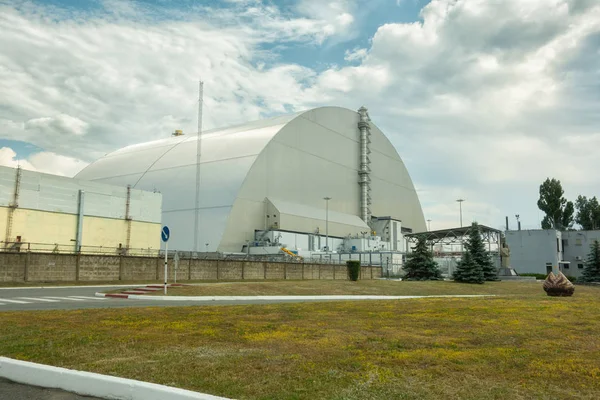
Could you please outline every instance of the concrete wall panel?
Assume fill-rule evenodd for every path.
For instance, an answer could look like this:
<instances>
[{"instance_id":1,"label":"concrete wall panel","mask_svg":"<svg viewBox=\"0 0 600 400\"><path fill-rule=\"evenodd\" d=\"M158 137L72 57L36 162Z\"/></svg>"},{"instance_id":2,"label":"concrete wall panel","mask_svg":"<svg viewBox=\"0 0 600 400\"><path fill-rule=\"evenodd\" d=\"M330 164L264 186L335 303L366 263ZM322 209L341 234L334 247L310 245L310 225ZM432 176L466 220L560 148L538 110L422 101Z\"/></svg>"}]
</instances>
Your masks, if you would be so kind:
<instances>
[{"instance_id":1,"label":"concrete wall panel","mask_svg":"<svg viewBox=\"0 0 600 400\"><path fill-rule=\"evenodd\" d=\"M127 281L138 280L164 282L164 259L153 257L57 254L25 252L17 253L0 253L0 282L47 281L75 281L79 270L79 281ZM178 282L184 282L188 280L261 280L266 278L271 280L334 279L334 267L335 269L335 279L346 279L346 267L342 265L287 263L248 261L187 259L180 259L177 275ZM371 279L371 268L374 278L381 277L381 267L363 267L362 279ZM174 260L168 259L168 281L173 282L175 277Z\"/></svg>"},{"instance_id":2,"label":"concrete wall panel","mask_svg":"<svg viewBox=\"0 0 600 400\"><path fill-rule=\"evenodd\" d=\"M120 274L120 257L116 256L80 256L79 261L79 279L82 281L118 281Z\"/></svg>"}]
</instances>

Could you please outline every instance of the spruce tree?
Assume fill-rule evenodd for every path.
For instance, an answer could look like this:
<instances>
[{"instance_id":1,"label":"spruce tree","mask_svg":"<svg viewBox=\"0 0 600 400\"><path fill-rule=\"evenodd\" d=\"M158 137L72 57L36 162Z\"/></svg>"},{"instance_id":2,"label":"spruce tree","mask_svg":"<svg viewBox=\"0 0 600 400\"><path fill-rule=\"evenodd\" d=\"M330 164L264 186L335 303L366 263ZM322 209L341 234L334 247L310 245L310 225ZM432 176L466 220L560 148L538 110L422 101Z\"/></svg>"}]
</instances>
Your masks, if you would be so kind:
<instances>
[{"instance_id":1,"label":"spruce tree","mask_svg":"<svg viewBox=\"0 0 600 400\"><path fill-rule=\"evenodd\" d=\"M596 240L594 240L590 247L591 250L586 260L581 280L585 282L600 282L600 243Z\"/></svg>"},{"instance_id":2,"label":"spruce tree","mask_svg":"<svg viewBox=\"0 0 600 400\"><path fill-rule=\"evenodd\" d=\"M476 264L469 250L466 250L463 254L461 261L457 264L457 268L453 275L454 280L458 282L469 283L476 283L483 284L485 280L483 271L480 265Z\"/></svg>"},{"instance_id":3,"label":"spruce tree","mask_svg":"<svg viewBox=\"0 0 600 400\"><path fill-rule=\"evenodd\" d=\"M484 275L484 280L489 281L495 281L499 280L498 278L496 269L488 253L485 248L485 245L481 237L481 230L479 226L476 222L473 222L471 229L469 232L469 238L465 246L468 252L470 252L474 263L480 266Z\"/></svg>"},{"instance_id":4,"label":"spruce tree","mask_svg":"<svg viewBox=\"0 0 600 400\"><path fill-rule=\"evenodd\" d=\"M417 242L413 250L413 252L408 255L407 260L404 266L404 270L407 272L404 278L406 280L441 280L441 273L436 262L434 261L432 252L427 247L425 237L421 235L417 238Z\"/></svg>"}]
</instances>

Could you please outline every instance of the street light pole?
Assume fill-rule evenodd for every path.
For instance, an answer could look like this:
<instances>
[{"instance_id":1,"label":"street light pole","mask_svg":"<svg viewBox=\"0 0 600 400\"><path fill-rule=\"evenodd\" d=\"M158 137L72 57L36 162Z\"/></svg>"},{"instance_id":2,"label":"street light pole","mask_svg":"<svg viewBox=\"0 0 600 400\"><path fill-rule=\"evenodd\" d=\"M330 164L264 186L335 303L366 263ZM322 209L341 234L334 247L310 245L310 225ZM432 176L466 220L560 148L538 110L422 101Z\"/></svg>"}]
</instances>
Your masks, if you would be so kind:
<instances>
[{"instance_id":1,"label":"street light pole","mask_svg":"<svg viewBox=\"0 0 600 400\"><path fill-rule=\"evenodd\" d=\"M459 204L460 212L460 227L463 227L462 216L462 202L466 201L465 200L461 198L456 200Z\"/></svg>"},{"instance_id":2,"label":"street light pole","mask_svg":"<svg viewBox=\"0 0 600 400\"><path fill-rule=\"evenodd\" d=\"M322 198L326 201L326 244L325 249L326 247L326 252L329 252L328 239L328 204L330 199L331 201L331 197L326 197Z\"/></svg>"},{"instance_id":3,"label":"street light pole","mask_svg":"<svg viewBox=\"0 0 600 400\"><path fill-rule=\"evenodd\" d=\"M431 231L431 226L430 222L431 224L431 219L429 219L427 220L428 224L428 231Z\"/></svg>"}]
</instances>

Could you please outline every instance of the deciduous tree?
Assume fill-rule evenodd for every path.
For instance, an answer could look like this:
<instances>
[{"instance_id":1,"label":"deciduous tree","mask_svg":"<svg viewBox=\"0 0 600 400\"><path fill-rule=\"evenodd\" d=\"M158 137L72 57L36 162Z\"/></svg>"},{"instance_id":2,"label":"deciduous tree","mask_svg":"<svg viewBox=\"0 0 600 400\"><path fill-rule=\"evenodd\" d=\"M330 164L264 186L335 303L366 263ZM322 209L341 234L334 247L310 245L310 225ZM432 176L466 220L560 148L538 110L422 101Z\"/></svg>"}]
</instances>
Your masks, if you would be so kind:
<instances>
[{"instance_id":1,"label":"deciduous tree","mask_svg":"<svg viewBox=\"0 0 600 400\"><path fill-rule=\"evenodd\" d=\"M581 226L583 230L591 230L600 229L600 204L595 196L589 199L585 196L580 195L576 200L575 205L577 212L575 218L575 222Z\"/></svg>"},{"instance_id":2,"label":"deciduous tree","mask_svg":"<svg viewBox=\"0 0 600 400\"><path fill-rule=\"evenodd\" d=\"M559 180L547 178L540 186L539 190L540 196L537 204L539 209L543 211L546 215L542 221L542 228L547 229L554 229L563 230L572 227L573 223L574 206L572 202L566 200L563 196L564 192L561 184Z\"/></svg>"}]
</instances>

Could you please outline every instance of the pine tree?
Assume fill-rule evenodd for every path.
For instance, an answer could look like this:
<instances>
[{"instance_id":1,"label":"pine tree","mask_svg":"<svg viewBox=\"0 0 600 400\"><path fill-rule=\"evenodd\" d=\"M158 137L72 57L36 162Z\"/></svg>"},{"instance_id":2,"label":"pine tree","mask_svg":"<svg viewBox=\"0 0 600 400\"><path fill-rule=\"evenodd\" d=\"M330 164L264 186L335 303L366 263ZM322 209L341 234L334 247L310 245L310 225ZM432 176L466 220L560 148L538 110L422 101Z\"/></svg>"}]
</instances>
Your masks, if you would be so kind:
<instances>
[{"instance_id":1,"label":"pine tree","mask_svg":"<svg viewBox=\"0 0 600 400\"><path fill-rule=\"evenodd\" d=\"M469 233L469 238L465 246L468 252L470 252L474 263L478 265L482 269L485 281L495 281L499 280L498 278L496 269L488 253L485 248L485 245L481 237L481 230L478 224L474 222Z\"/></svg>"},{"instance_id":2,"label":"pine tree","mask_svg":"<svg viewBox=\"0 0 600 400\"><path fill-rule=\"evenodd\" d=\"M408 255L407 260L404 266L404 269L407 273L404 278L406 280L441 280L441 273L436 262L434 261L432 252L428 250L424 235L417 238L417 243L413 249L413 252Z\"/></svg>"},{"instance_id":3,"label":"pine tree","mask_svg":"<svg viewBox=\"0 0 600 400\"><path fill-rule=\"evenodd\" d=\"M591 250L586 260L584 270L582 275L581 280L585 282L600 282L600 244L597 240L593 240L595 241L590 246Z\"/></svg>"},{"instance_id":4,"label":"pine tree","mask_svg":"<svg viewBox=\"0 0 600 400\"><path fill-rule=\"evenodd\" d=\"M461 261L457 264L457 268L453 276L454 280L458 282L471 283L476 283L483 284L485 280L484 279L484 274L481 266L475 263L473 257L467 249L463 254Z\"/></svg>"}]
</instances>

